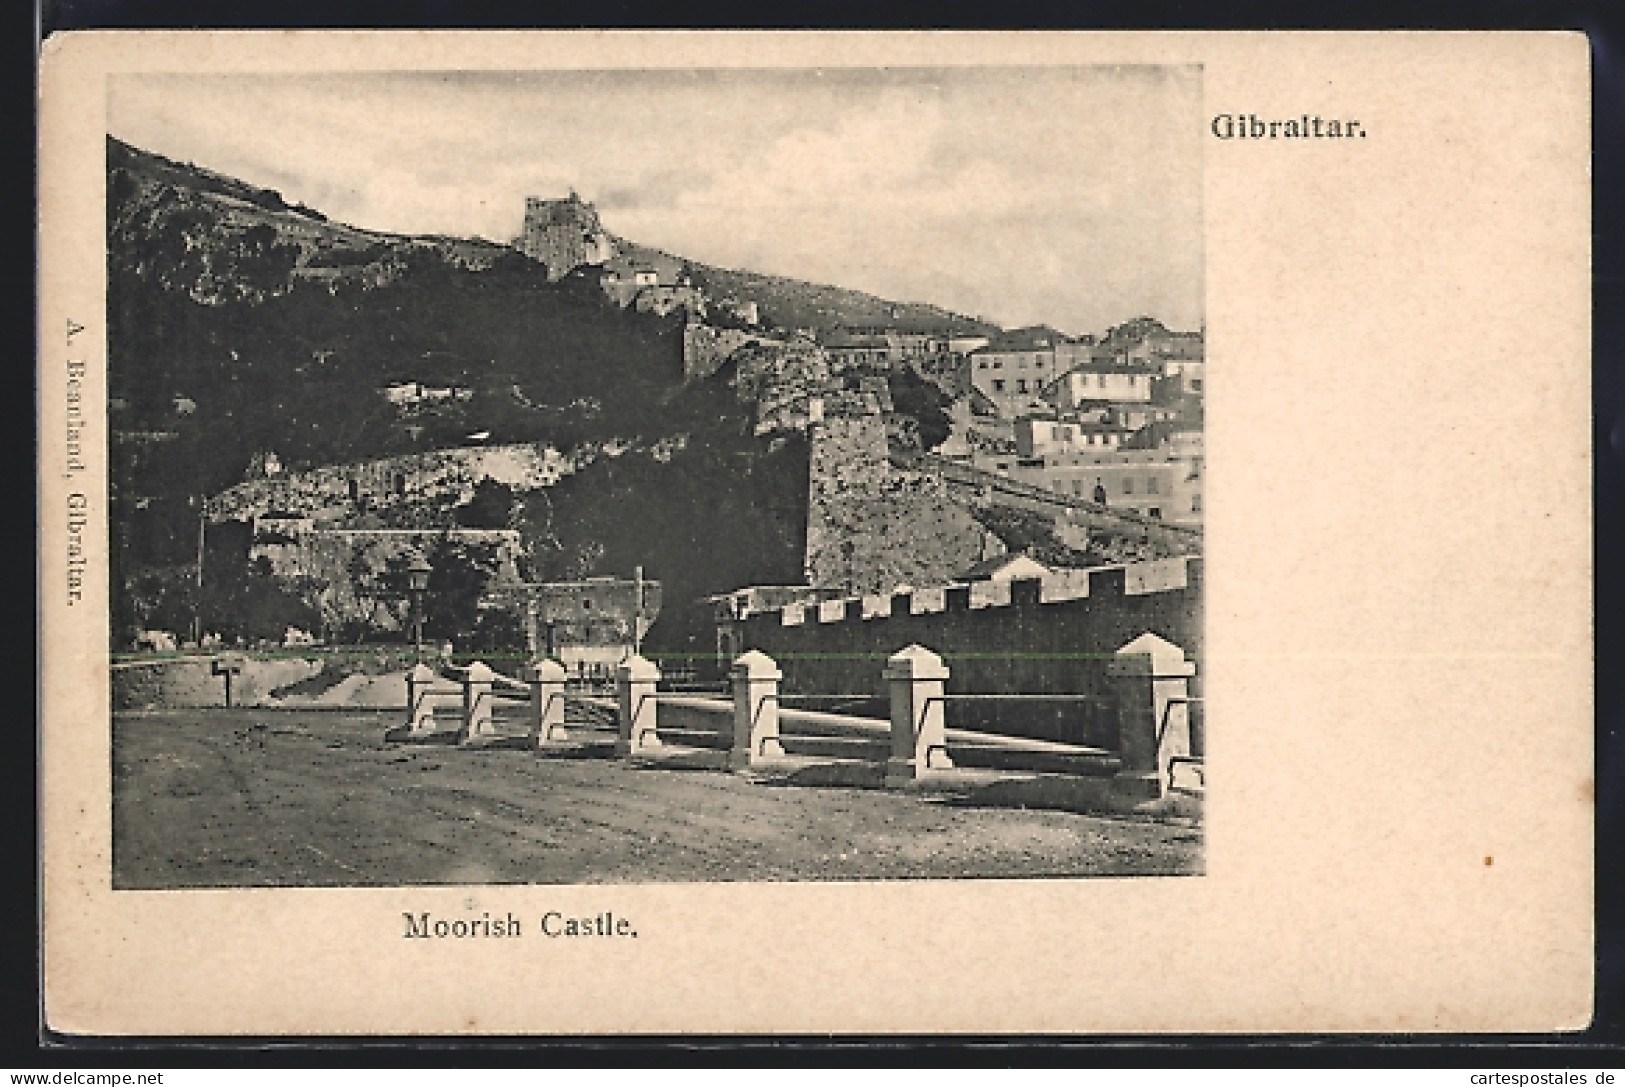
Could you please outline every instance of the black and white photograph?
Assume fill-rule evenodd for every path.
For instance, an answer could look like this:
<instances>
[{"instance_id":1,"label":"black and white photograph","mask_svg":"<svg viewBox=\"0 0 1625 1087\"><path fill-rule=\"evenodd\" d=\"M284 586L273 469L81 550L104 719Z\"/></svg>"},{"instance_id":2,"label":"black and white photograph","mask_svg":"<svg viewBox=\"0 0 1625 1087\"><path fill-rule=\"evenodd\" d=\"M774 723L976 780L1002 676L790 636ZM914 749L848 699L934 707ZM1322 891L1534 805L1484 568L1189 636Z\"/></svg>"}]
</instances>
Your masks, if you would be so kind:
<instances>
[{"instance_id":1,"label":"black and white photograph","mask_svg":"<svg viewBox=\"0 0 1625 1087\"><path fill-rule=\"evenodd\" d=\"M1103 1036L1582 1030L1595 1009L1595 818L1605 782L1594 744L1589 50L1579 33L308 31L95 32L54 37L41 52L39 462L41 979L51 1029L122 1037Z\"/></svg>"},{"instance_id":2,"label":"black and white photograph","mask_svg":"<svg viewBox=\"0 0 1625 1087\"><path fill-rule=\"evenodd\" d=\"M129 73L106 81L107 439L113 889L1198 877L1204 872L1203 523L1205 338L1200 64L1044 66Z\"/></svg>"}]
</instances>

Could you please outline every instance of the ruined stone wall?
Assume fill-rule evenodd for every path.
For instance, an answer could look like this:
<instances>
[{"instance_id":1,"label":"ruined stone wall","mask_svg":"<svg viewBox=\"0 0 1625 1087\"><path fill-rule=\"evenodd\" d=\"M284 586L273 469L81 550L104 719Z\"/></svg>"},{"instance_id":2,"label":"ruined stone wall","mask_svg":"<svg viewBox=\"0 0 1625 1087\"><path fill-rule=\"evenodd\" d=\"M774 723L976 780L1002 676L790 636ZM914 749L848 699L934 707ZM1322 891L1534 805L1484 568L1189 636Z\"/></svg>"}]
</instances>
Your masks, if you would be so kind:
<instances>
[{"instance_id":1,"label":"ruined stone wall","mask_svg":"<svg viewBox=\"0 0 1625 1087\"><path fill-rule=\"evenodd\" d=\"M272 575L287 579L303 579L313 603L328 625L365 621L382 630L404 629L409 619L407 596L389 575L392 564L403 567L414 552L428 557L443 540L496 545L498 568L492 582L509 583L519 581L517 562L522 544L519 533L511 529L436 529L316 530L299 534L286 542L257 543L251 551L251 559L263 557L270 563Z\"/></svg>"},{"instance_id":2,"label":"ruined stone wall","mask_svg":"<svg viewBox=\"0 0 1625 1087\"><path fill-rule=\"evenodd\" d=\"M686 381L702 380L714 373L731 354L752 340L761 341L762 337L742 330L717 328L697 323L690 323L684 329L683 342L684 377Z\"/></svg>"},{"instance_id":3,"label":"ruined stone wall","mask_svg":"<svg viewBox=\"0 0 1625 1087\"><path fill-rule=\"evenodd\" d=\"M488 478L522 492L549 486L573 469L570 460L551 447L522 444L463 449L443 450L352 464L325 467L242 483L209 499L208 513L210 521L251 520L272 512L294 513L335 520L411 502L438 500L454 504L469 501L478 483Z\"/></svg>"},{"instance_id":4,"label":"ruined stone wall","mask_svg":"<svg viewBox=\"0 0 1625 1087\"><path fill-rule=\"evenodd\" d=\"M985 532L963 505L953 501L938 474L893 466L889 461L884 418L876 415L832 416L812 429L805 566L809 584L860 593L888 592L899 585L942 584L983 557Z\"/></svg>"}]
</instances>

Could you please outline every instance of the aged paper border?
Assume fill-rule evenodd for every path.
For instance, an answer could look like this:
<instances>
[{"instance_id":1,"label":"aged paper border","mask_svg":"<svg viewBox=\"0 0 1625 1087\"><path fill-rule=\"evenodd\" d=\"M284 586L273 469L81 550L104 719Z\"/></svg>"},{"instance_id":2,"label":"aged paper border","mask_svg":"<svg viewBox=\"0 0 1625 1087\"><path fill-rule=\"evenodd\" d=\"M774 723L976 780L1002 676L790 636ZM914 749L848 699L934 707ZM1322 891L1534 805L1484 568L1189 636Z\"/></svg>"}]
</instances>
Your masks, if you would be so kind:
<instances>
[{"instance_id":1,"label":"aged paper border","mask_svg":"<svg viewBox=\"0 0 1625 1087\"><path fill-rule=\"evenodd\" d=\"M1587 1025L1592 995L1592 649L1590 517L1589 92L1587 41L1579 34L1256 34L154 32L58 35L42 58L40 458L45 1009L52 1030L112 1034L787 1032L1553 1031ZM1201 63L1207 111L1358 116L1371 136L1357 144L1207 142L1204 198L1209 359L1206 563L1210 721L1206 877L1164 879L120 892L111 893L106 609L103 167L105 76L126 71L929 64ZM639 919L639 941L404 943L401 910L452 910L613 910ZM88 359L89 471L64 478L64 371L69 357ZM65 604L64 508L69 492L89 495L96 520L82 606Z\"/></svg>"}]
</instances>

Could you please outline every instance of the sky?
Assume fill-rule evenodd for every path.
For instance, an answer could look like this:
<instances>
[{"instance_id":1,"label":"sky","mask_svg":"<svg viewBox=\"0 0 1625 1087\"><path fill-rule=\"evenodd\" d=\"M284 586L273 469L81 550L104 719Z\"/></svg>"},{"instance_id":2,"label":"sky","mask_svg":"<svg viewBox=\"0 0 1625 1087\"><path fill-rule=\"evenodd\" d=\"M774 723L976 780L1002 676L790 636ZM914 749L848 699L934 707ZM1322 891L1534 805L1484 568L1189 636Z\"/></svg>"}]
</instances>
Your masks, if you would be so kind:
<instances>
[{"instance_id":1,"label":"sky","mask_svg":"<svg viewBox=\"0 0 1625 1087\"><path fill-rule=\"evenodd\" d=\"M144 149L263 185L340 221L370 229L514 239L522 225L525 196L562 197L572 189L596 205L609 232L706 263L835 284L902 301L929 302L1009 326L1043 323L1080 335L1146 314L1180 330L1203 325L1200 70L1194 67L1030 67L1026 68L667 70L416 73L125 75L110 84L110 134Z\"/></svg>"}]
</instances>

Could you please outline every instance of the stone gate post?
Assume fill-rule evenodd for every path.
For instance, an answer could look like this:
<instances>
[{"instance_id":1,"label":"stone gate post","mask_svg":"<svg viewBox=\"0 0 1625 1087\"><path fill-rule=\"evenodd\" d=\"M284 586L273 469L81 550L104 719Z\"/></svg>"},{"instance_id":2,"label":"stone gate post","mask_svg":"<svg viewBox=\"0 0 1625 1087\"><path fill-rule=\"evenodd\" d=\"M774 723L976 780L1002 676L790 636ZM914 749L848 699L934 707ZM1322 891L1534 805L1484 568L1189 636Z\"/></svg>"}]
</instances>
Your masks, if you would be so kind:
<instances>
[{"instance_id":1,"label":"stone gate post","mask_svg":"<svg viewBox=\"0 0 1625 1087\"><path fill-rule=\"evenodd\" d=\"M661 746L657 731L657 686L661 673L655 664L635 653L621 662L616 671L619 735L615 748L616 754L624 757Z\"/></svg>"},{"instance_id":2,"label":"stone gate post","mask_svg":"<svg viewBox=\"0 0 1625 1087\"><path fill-rule=\"evenodd\" d=\"M1191 754L1189 726L1188 683L1196 665L1186 659L1183 649L1147 631L1117 650L1107 669L1117 702L1122 765L1113 786L1126 793L1151 798L1165 796L1169 786L1169 761L1173 756Z\"/></svg>"},{"instance_id":3,"label":"stone gate post","mask_svg":"<svg viewBox=\"0 0 1625 1087\"><path fill-rule=\"evenodd\" d=\"M733 695L733 730L728 759L728 769L738 769L784 755L779 734L779 688L782 672L771 658L759 650L750 650L738 657L732 665Z\"/></svg>"},{"instance_id":4,"label":"stone gate post","mask_svg":"<svg viewBox=\"0 0 1625 1087\"><path fill-rule=\"evenodd\" d=\"M538 745L562 742L569 739L565 724L565 685L567 673L561 663L548 658L536 658L526 664L523 677L530 686L532 717L532 739Z\"/></svg>"},{"instance_id":5,"label":"stone gate post","mask_svg":"<svg viewBox=\"0 0 1625 1087\"><path fill-rule=\"evenodd\" d=\"M463 679L463 726L458 742L465 742L494 735L492 691L495 675L491 669L482 662L474 661L468 666Z\"/></svg>"},{"instance_id":6,"label":"stone gate post","mask_svg":"<svg viewBox=\"0 0 1625 1087\"><path fill-rule=\"evenodd\" d=\"M885 774L886 785L903 784L925 776L929 770L953 768L946 746L943 694L949 670L938 655L923 646L914 643L888 658L884 673L889 689L892 747Z\"/></svg>"},{"instance_id":7,"label":"stone gate post","mask_svg":"<svg viewBox=\"0 0 1625 1087\"><path fill-rule=\"evenodd\" d=\"M408 728L413 735L420 735L433 731L434 701L432 692L438 678L435 672L426 665L419 663L407 673Z\"/></svg>"}]
</instances>

